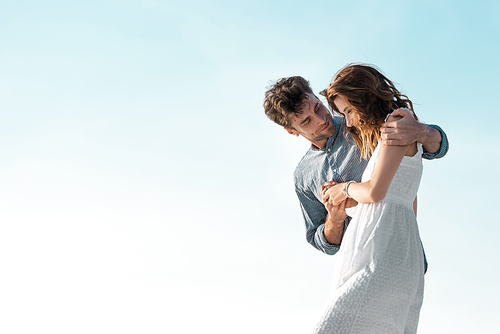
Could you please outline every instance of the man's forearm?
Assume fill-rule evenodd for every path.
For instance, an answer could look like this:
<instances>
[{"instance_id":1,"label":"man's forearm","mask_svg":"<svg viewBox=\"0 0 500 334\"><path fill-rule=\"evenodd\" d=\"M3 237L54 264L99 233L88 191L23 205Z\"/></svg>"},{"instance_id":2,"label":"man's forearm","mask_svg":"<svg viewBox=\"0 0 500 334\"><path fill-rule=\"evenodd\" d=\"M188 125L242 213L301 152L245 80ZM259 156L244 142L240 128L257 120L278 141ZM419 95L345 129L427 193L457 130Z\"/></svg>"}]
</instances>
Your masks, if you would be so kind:
<instances>
[{"instance_id":1,"label":"man's forearm","mask_svg":"<svg viewBox=\"0 0 500 334\"><path fill-rule=\"evenodd\" d=\"M345 220L339 221L335 221L331 218L330 214L328 214L325 221L324 234L324 236L327 242L333 245L340 245L342 240L344 229Z\"/></svg>"},{"instance_id":2,"label":"man's forearm","mask_svg":"<svg viewBox=\"0 0 500 334\"><path fill-rule=\"evenodd\" d=\"M435 128L425 124L421 124L422 128L421 133L417 141L421 143L426 151L430 153L436 153L440 149L442 141L442 135L440 131Z\"/></svg>"}]
</instances>

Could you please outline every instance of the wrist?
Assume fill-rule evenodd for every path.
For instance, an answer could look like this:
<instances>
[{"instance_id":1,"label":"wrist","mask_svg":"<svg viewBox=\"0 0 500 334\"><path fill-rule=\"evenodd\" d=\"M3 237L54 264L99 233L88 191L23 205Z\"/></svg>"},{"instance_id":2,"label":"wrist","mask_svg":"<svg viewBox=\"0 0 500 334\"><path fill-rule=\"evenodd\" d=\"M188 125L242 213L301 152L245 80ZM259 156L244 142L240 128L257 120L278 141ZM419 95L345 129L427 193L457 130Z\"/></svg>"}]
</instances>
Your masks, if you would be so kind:
<instances>
[{"instance_id":1,"label":"wrist","mask_svg":"<svg viewBox=\"0 0 500 334\"><path fill-rule=\"evenodd\" d=\"M422 143L422 144L426 143L429 139L429 135L431 130L431 127L425 124L419 123L419 134L416 141Z\"/></svg>"},{"instance_id":2,"label":"wrist","mask_svg":"<svg viewBox=\"0 0 500 334\"><path fill-rule=\"evenodd\" d=\"M340 245L342 238L343 232L344 230L345 218L342 220L337 220L329 219L327 218L326 222L323 229L323 235L325 239L329 244L336 245Z\"/></svg>"},{"instance_id":3,"label":"wrist","mask_svg":"<svg viewBox=\"0 0 500 334\"><path fill-rule=\"evenodd\" d=\"M343 195L347 198L352 198L349 194L349 186L353 183L355 183L355 181L350 181L346 183L344 183L344 186L342 190Z\"/></svg>"}]
</instances>

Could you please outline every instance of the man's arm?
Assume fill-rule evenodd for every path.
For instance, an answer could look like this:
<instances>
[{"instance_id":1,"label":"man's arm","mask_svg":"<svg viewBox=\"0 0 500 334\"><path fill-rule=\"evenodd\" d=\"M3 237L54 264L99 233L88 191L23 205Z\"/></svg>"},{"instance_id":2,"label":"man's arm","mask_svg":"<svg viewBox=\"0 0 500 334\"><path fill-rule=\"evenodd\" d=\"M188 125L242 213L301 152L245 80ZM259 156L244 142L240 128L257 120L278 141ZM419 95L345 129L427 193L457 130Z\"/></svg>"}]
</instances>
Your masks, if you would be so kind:
<instances>
[{"instance_id":1,"label":"man's arm","mask_svg":"<svg viewBox=\"0 0 500 334\"><path fill-rule=\"evenodd\" d=\"M325 238L328 243L331 244L340 246L345 228L345 221L347 217L345 210L345 201L336 206L333 205L329 202L325 204L328 214L325 220L325 226L323 232Z\"/></svg>"},{"instance_id":2,"label":"man's arm","mask_svg":"<svg viewBox=\"0 0 500 334\"><path fill-rule=\"evenodd\" d=\"M430 160L443 157L448 152L448 141L446 135L442 129L435 125L427 125L416 121L413 117L410 111L403 109L398 109L391 114L393 115L402 117L400 120L392 122L387 122L382 125L381 132L384 143L388 145L395 145L404 146L410 144L415 141L422 143L424 150L423 158Z\"/></svg>"},{"instance_id":3,"label":"man's arm","mask_svg":"<svg viewBox=\"0 0 500 334\"><path fill-rule=\"evenodd\" d=\"M324 204L319 201L313 194L296 187L296 192L299 199L305 223L306 231L306 239L315 248L329 255L333 255L337 253L340 247L340 242L342 239L343 233L350 220L349 218L345 219L346 215L344 210L343 215L344 219L338 214L340 209L334 210L329 214Z\"/></svg>"},{"instance_id":4,"label":"man's arm","mask_svg":"<svg viewBox=\"0 0 500 334\"><path fill-rule=\"evenodd\" d=\"M425 146L422 142L424 150L422 157L427 160L438 159L443 157L447 154L449 147L449 143L446 134L439 126L435 125L426 125L435 131L439 132L441 137L441 141L439 149L435 152L428 151Z\"/></svg>"}]
</instances>

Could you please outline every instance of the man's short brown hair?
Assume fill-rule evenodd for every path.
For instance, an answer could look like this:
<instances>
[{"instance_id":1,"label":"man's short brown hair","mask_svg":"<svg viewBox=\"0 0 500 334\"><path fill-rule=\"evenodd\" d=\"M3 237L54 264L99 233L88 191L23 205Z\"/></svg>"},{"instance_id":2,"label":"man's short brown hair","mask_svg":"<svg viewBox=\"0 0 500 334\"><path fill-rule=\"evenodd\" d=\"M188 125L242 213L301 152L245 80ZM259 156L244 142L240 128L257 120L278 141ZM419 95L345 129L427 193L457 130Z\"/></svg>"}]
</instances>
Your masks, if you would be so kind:
<instances>
[{"instance_id":1,"label":"man's short brown hair","mask_svg":"<svg viewBox=\"0 0 500 334\"><path fill-rule=\"evenodd\" d=\"M302 104L307 97L306 93L313 94L309 82L302 77L298 76L294 76L292 77L279 79L265 94L264 107L267 117L276 123L286 128L292 128L291 123L293 117L301 113Z\"/></svg>"}]
</instances>

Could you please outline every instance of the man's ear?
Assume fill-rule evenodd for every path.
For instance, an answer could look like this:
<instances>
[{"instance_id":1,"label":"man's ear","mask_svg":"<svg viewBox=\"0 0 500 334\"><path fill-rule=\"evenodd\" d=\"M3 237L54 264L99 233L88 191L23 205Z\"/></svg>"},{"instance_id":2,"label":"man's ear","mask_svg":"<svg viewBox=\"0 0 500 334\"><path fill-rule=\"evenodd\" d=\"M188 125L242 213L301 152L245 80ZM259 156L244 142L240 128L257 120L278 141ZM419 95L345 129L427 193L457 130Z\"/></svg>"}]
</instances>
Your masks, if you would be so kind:
<instances>
[{"instance_id":1,"label":"man's ear","mask_svg":"<svg viewBox=\"0 0 500 334\"><path fill-rule=\"evenodd\" d=\"M299 135L299 134L296 130L288 128L283 128L290 134L298 137Z\"/></svg>"}]
</instances>

